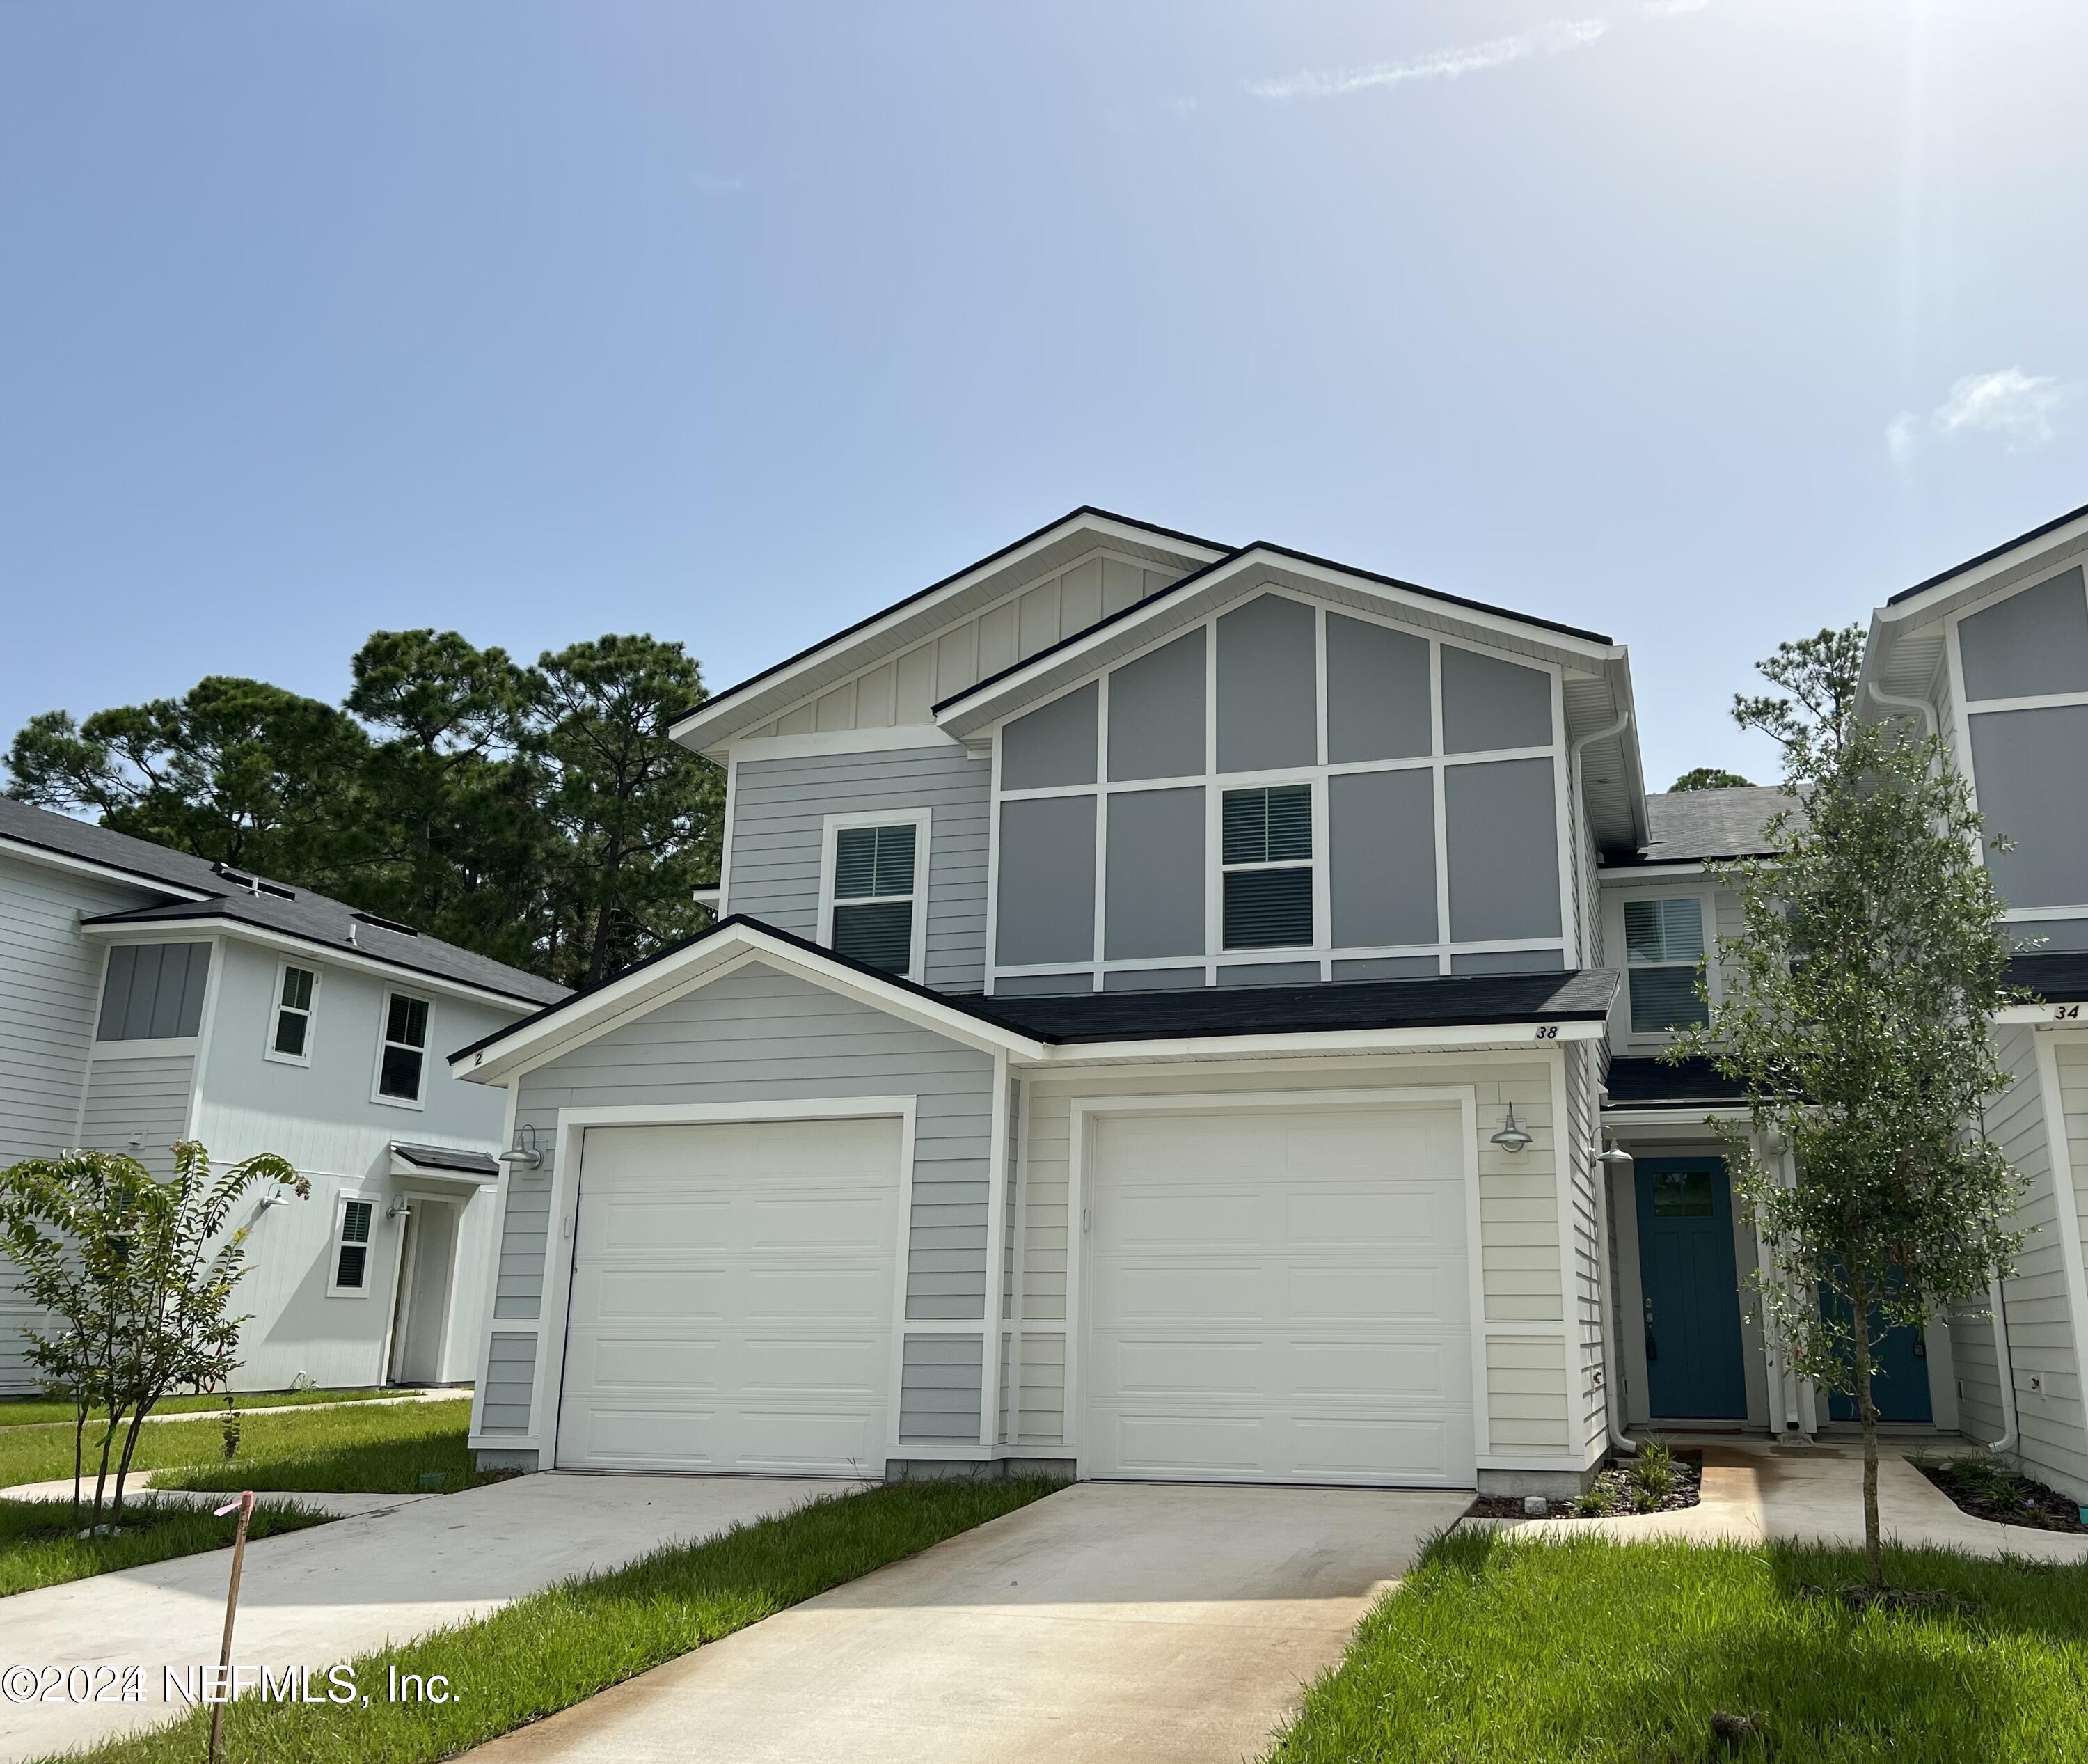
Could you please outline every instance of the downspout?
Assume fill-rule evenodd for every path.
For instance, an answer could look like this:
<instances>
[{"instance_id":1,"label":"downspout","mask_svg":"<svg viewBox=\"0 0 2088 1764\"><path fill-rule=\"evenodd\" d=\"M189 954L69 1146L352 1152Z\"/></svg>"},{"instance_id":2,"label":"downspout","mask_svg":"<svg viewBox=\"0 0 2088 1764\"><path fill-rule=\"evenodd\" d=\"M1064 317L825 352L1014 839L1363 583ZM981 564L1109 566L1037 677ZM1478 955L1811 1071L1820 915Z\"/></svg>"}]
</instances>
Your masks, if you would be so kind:
<instances>
[{"instance_id":1,"label":"downspout","mask_svg":"<svg viewBox=\"0 0 2088 1764\"><path fill-rule=\"evenodd\" d=\"M1609 1169L1598 1156L1591 1160L1596 1175L1599 1201L1598 1226L1598 1277L1604 1311L1614 1312L1615 1297L1611 1274ZM1624 1432L1618 1419L1615 1334L1607 1326L1602 1334L1606 1425L1611 1449L1626 1457L1637 1456L1639 1445Z\"/></svg>"},{"instance_id":2,"label":"downspout","mask_svg":"<svg viewBox=\"0 0 2088 1764\"><path fill-rule=\"evenodd\" d=\"M2005 1317L2005 1295L2001 1281L1997 1278L1990 1281L1990 1308L1992 1319L1997 1377L2004 1422L2003 1436L1987 1445L1989 1451L1998 1455L2013 1452L2017 1442L2018 1420L2013 1377L2013 1367Z\"/></svg>"},{"instance_id":3,"label":"downspout","mask_svg":"<svg viewBox=\"0 0 2088 1764\"><path fill-rule=\"evenodd\" d=\"M1608 1168L1600 1159L1599 1102L1598 1098L1598 1143L1590 1160L1595 1174L1598 1197L1598 1257L1601 1302L1605 1317L1613 1317L1616 1308L1611 1259L1611 1208ZM1606 1431L1611 1449L1627 1457L1637 1456L1639 1445L1622 1430L1617 1414L1617 1380L1615 1329L1606 1322L1602 1335ZM1632 722L1632 713L1627 707L1611 725L1581 737L1569 745L1569 773L1577 815L1585 816L1585 790L1582 767L1583 751L1591 743L1620 734ZM1580 955L1585 965L1590 938L1584 936Z\"/></svg>"},{"instance_id":4,"label":"downspout","mask_svg":"<svg viewBox=\"0 0 2088 1764\"><path fill-rule=\"evenodd\" d=\"M1916 713L1923 716L1928 734L1933 738L1940 732L1936 713L1933 706L1925 700L1907 698L1885 693L1874 682L1866 681L1866 687L1872 699L1881 706L1889 709Z\"/></svg>"}]
</instances>

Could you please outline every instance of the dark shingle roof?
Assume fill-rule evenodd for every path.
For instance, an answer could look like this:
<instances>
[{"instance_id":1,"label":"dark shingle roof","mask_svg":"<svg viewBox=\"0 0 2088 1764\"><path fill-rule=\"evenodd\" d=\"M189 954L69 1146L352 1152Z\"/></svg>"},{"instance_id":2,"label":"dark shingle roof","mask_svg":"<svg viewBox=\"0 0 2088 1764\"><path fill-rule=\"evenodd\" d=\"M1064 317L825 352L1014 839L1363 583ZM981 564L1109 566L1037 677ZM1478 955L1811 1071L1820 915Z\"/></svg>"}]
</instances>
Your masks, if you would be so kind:
<instances>
[{"instance_id":1,"label":"dark shingle roof","mask_svg":"<svg viewBox=\"0 0 2088 1764\"><path fill-rule=\"evenodd\" d=\"M386 928L344 903L304 888L289 889L289 899L269 892L256 893L221 874L208 861L0 795L0 837L135 876L143 888L206 894L203 900L178 900L88 920L96 926L218 920L289 936L318 946L359 954L409 972L468 985L535 1005L566 998L567 989L534 975L433 938Z\"/></svg>"},{"instance_id":2,"label":"dark shingle roof","mask_svg":"<svg viewBox=\"0 0 2088 1764\"><path fill-rule=\"evenodd\" d=\"M1609 860L1612 866L1698 862L1767 854L1774 850L1764 835L1764 826L1775 813L1790 806L1791 799L1772 787L1748 787L1649 794L1646 799L1650 840L1641 854Z\"/></svg>"},{"instance_id":3,"label":"dark shingle roof","mask_svg":"<svg viewBox=\"0 0 2088 1764\"><path fill-rule=\"evenodd\" d=\"M390 1148L395 1155L418 1168L451 1171L486 1177L496 1177L499 1172L498 1162L488 1154L451 1148L394 1141Z\"/></svg>"}]
</instances>

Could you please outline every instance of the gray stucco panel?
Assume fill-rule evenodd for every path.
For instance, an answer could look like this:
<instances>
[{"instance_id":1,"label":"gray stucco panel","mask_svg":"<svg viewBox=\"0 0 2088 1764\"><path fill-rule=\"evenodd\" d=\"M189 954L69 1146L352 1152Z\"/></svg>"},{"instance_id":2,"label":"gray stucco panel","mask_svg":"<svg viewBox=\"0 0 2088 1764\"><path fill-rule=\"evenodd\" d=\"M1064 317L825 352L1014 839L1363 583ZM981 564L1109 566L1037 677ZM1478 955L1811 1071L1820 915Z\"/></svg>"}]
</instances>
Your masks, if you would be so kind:
<instances>
[{"instance_id":1,"label":"gray stucco panel","mask_svg":"<svg viewBox=\"0 0 2088 1764\"><path fill-rule=\"evenodd\" d=\"M1431 752L1432 725L1429 647L1425 638L1330 612L1327 619L1329 760L1338 763L1423 756Z\"/></svg>"},{"instance_id":2,"label":"gray stucco panel","mask_svg":"<svg viewBox=\"0 0 2088 1764\"><path fill-rule=\"evenodd\" d=\"M1534 938L1560 934L1561 911L1553 768L1549 758L1452 765L1444 770L1452 940L1462 941Z\"/></svg>"},{"instance_id":3,"label":"gray stucco panel","mask_svg":"<svg viewBox=\"0 0 2088 1764\"><path fill-rule=\"evenodd\" d=\"M1201 627L1113 671L1109 677L1108 774L1112 781L1196 776L1205 773L1205 639Z\"/></svg>"},{"instance_id":4,"label":"gray stucco panel","mask_svg":"<svg viewBox=\"0 0 2088 1764\"><path fill-rule=\"evenodd\" d=\"M1998 890L2012 907L2047 907L2088 904L2088 794L2079 777L2084 757L2088 756L2088 705L1974 714L1969 718L1977 794L1989 841L1985 860ZM2014 841L2014 850L2000 852L1991 843L1998 837Z\"/></svg>"},{"instance_id":5,"label":"gray stucco panel","mask_svg":"<svg viewBox=\"0 0 2088 1764\"><path fill-rule=\"evenodd\" d=\"M1317 705L1316 619L1312 607L1279 596L1264 594L1222 616L1217 622L1217 764L1222 772L1254 771L1312 764L1317 754Z\"/></svg>"},{"instance_id":6,"label":"gray stucco panel","mask_svg":"<svg viewBox=\"0 0 2088 1764\"><path fill-rule=\"evenodd\" d=\"M1106 879L1105 890L1105 955L1111 960L1198 955L1205 948L1205 790L1197 788L1114 793L1107 799Z\"/></svg>"},{"instance_id":7,"label":"gray stucco panel","mask_svg":"<svg viewBox=\"0 0 2088 1764\"><path fill-rule=\"evenodd\" d=\"M1547 746L1554 742L1551 677L1542 671L1446 643L1440 648L1445 751L1453 753Z\"/></svg>"},{"instance_id":8,"label":"gray stucco panel","mask_svg":"<svg viewBox=\"0 0 2088 1764\"><path fill-rule=\"evenodd\" d=\"M1097 781L1099 686L1092 682L1008 724L1001 734L1001 787L1006 790L1091 784Z\"/></svg>"},{"instance_id":9,"label":"gray stucco panel","mask_svg":"<svg viewBox=\"0 0 2088 1764\"><path fill-rule=\"evenodd\" d=\"M2082 567L2077 566L1962 619L1958 627L1965 688L1970 700L2023 697L2088 691L2088 597Z\"/></svg>"},{"instance_id":10,"label":"gray stucco panel","mask_svg":"<svg viewBox=\"0 0 2088 1764\"><path fill-rule=\"evenodd\" d=\"M1096 840L1096 799L1091 795L1005 801L1001 806L996 960L1000 965L1093 959Z\"/></svg>"},{"instance_id":11,"label":"gray stucco panel","mask_svg":"<svg viewBox=\"0 0 2088 1764\"><path fill-rule=\"evenodd\" d=\"M1351 948L1432 943L1438 938L1432 769L1335 774L1328 780L1333 937L1335 946Z\"/></svg>"}]
</instances>

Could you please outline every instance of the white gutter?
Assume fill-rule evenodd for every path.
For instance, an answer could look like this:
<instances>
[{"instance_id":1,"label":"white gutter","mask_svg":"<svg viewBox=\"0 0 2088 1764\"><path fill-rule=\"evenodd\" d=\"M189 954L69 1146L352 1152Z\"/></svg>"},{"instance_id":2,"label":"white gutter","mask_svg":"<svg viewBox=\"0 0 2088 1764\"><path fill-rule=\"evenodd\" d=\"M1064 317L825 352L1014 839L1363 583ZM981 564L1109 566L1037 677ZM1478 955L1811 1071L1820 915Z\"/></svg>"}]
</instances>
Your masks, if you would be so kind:
<instances>
[{"instance_id":1,"label":"white gutter","mask_svg":"<svg viewBox=\"0 0 2088 1764\"><path fill-rule=\"evenodd\" d=\"M1885 693L1873 681L1866 680L1865 687L1875 702L1889 709L1919 713L1923 718L1928 733L1932 738L1939 733L1938 720L1933 706L1926 701Z\"/></svg>"},{"instance_id":2,"label":"white gutter","mask_svg":"<svg viewBox=\"0 0 2088 1764\"><path fill-rule=\"evenodd\" d=\"M1615 1332L1607 1328L1602 1332L1606 1428L1611 1448L1627 1457L1637 1455L1638 1444L1624 1433L1617 1417L1617 1383ZM1611 1219L1608 1168L1598 1157L1593 1160L1598 1185L1598 1276L1602 1300L1606 1308L1612 1304L1616 1292L1612 1282L1611 1253Z\"/></svg>"}]
</instances>

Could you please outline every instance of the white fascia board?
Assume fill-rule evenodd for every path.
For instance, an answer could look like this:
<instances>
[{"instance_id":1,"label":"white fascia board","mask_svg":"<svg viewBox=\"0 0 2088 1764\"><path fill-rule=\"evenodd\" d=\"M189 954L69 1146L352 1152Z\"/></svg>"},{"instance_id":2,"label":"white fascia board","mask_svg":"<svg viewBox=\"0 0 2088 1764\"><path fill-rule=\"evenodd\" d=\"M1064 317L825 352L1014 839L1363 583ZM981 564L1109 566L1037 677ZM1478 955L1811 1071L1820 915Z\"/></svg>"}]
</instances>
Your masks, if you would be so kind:
<instances>
[{"instance_id":1,"label":"white fascia board","mask_svg":"<svg viewBox=\"0 0 2088 1764\"><path fill-rule=\"evenodd\" d=\"M1726 1104L1659 1109L1602 1109L1599 1115L1602 1127L1616 1135L1625 1135L1634 1128L1669 1129L1678 1128L1703 1128L1707 1123L1745 1124L1752 1120L1751 1111L1744 1106Z\"/></svg>"},{"instance_id":2,"label":"white fascia board","mask_svg":"<svg viewBox=\"0 0 2088 1764\"><path fill-rule=\"evenodd\" d=\"M2026 553L2055 550L2088 537L2088 510L2059 526L2039 531L1932 583L1923 591L1895 606L1889 604L1876 609L1872 619L1874 635L1881 627L1923 623L1953 609L1950 602L1974 598L1997 577L2016 567Z\"/></svg>"},{"instance_id":3,"label":"white fascia board","mask_svg":"<svg viewBox=\"0 0 2088 1764\"><path fill-rule=\"evenodd\" d=\"M143 892L160 893L180 900L199 901L219 897L210 891L168 882L118 866L102 863L0 835L0 852L30 862L135 887Z\"/></svg>"},{"instance_id":4,"label":"white fascia board","mask_svg":"<svg viewBox=\"0 0 2088 1764\"><path fill-rule=\"evenodd\" d=\"M1038 1058L1017 1059L1017 1065L1029 1070L1106 1065L1291 1056L1308 1057L1405 1051L1463 1051L1500 1050L1540 1051L1564 1042L1601 1039L1607 1023L1600 1020L1557 1022L1535 1019L1517 1024L1241 1034L1050 1044Z\"/></svg>"},{"instance_id":5,"label":"white fascia board","mask_svg":"<svg viewBox=\"0 0 2088 1764\"><path fill-rule=\"evenodd\" d=\"M747 926L735 926L624 976L534 1023L524 1024L482 1048L447 1057L453 1075L471 1082L501 1085L631 1020L756 961L983 1051L1006 1051L1017 1059L1042 1060L1045 1044L902 987L872 978Z\"/></svg>"},{"instance_id":6,"label":"white fascia board","mask_svg":"<svg viewBox=\"0 0 2088 1764\"><path fill-rule=\"evenodd\" d=\"M1386 606L1462 623L1478 633L1544 644L1564 657L1605 666L1623 661L1627 653L1621 645L1598 644L1540 625L1256 545L1150 597L1117 619L1108 620L1071 641L1046 650L1010 673L981 684L935 710L936 721L961 738L1001 713L1001 708L1061 669L1079 670L1085 659L1181 606L1183 593L1195 597L1218 590L1255 568L1269 568L1375 596Z\"/></svg>"},{"instance_id":7,"label":"white fascia board","mask_svg":"<svg viewBox=\"0 0 2088 1764\"><path fill-rule=\"evenodd\" d=\"M201 931L340 966L382 975L397 984L497 1006L523 1016L542 1007L535 1001L443 977L319 939L297 936L216 915L200 914L192 917L166 917L147 922L82 926L83 934L110 944L169 941L169 932Z\"/></svg>"},{"instance_id":8,"label":"white fascia board","mask_svg":"<svg viewBox=\"0 0 2088 1764\"><path fill-rule=\"evenodd\" d=\"M2088 1027L2088 1003L2070 1000L2016 1004L1994 1013L1991 1020L1995 1025L2023 1025L2068 1028ZM2059 1014L2077 1010L2084 1013L2077 1018Z\"/></svg>"},{"instance_id":9,"label":"white fascia board","mask_svg":"<svg viewBox=\"0 0 2088 1764\"><path fill-rule=\"evenodd\" d=\"M1078 513L1045 529L1012 550L998 553L946 583L934 593L908 598L884 614L816 647L779 670L751 683L764 696L782 689L845 649L874 641L933 610L981 581L1016 567L1076 531L1089 530L1102 540L1116 539L1146 546L1156 544L1156 530L1094 513ZM717 742L719 727L751 720L758 723L768 717L747 709L732 690L714 701L695 709L670 726L670 738L686 747L700 751ZM1213 562L1227 554L1224 550L1169 535L1166 544L1185 557Z\"/></svg>"}]
</instances>

